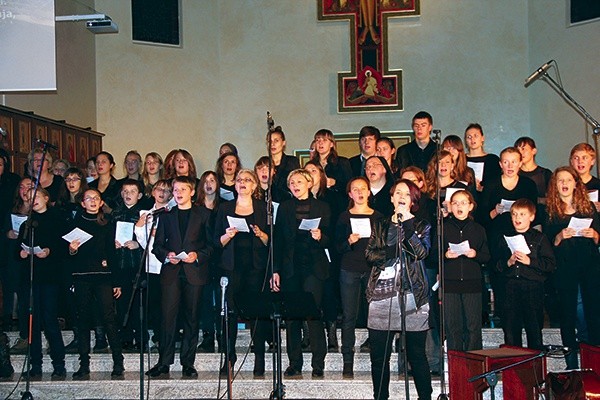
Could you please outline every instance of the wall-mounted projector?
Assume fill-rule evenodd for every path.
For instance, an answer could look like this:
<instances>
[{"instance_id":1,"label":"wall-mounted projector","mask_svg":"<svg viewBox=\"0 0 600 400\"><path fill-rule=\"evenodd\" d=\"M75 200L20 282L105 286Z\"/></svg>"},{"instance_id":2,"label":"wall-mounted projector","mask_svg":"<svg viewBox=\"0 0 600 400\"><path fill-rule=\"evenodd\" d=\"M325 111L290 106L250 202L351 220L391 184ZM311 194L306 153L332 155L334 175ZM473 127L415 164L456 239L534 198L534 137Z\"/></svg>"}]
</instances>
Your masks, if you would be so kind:
<instances>
[{"instance_id":1,"label":"wall-mounted projector","mask_svg":"<svg viewBox=\"0 0 600 400\"><path fill-rule=\"evenodd\" d=\"M86 25L87 29L93 33L97 34L112 33L118 33L118 27L116 23L110 19L103 19L101 20L86 21Z\"/></svg>"}]
</instances>

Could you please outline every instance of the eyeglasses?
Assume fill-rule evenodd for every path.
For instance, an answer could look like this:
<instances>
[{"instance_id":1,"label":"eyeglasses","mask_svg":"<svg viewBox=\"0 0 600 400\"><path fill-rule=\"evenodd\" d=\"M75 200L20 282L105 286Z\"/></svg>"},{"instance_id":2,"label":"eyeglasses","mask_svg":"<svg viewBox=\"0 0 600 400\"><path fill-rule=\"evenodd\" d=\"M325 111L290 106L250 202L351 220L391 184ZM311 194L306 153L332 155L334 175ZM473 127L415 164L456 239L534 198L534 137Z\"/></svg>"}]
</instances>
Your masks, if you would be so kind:
<instances>
[{"instance_id":1,"label":"eyeglasses","mask_svg":"<svg viewBox=\"0 0 600 400\"><path fill-rule=\"evenodd\" d=\"M470 201L462 200L464 201L453 201L451 204L451 205L456 206L466 206L470 204Z\"/></svg>"},{"instance_id":2,"label":"eyeglasses","mask_svg":"<svg viewBox=\"0 0 600 400\"><path fill-rule=\"evenodd\" d=\"M81 180L81 178L66 178L65 181L67 183L72 183L77 182Z\"/></svg>"},{"instance_id":3,"label":"eyeglasses","mask_svg":"<svg viewBox=\"0 0 600 400\"><path fill-rule=\"evenodd\" d=\"M252 183L253 181L253 179L249 178L238 178L234 181L236 181L236 183Z\"/></svg>"},{"instance_id":4,"label":"eyeglasses","mask_svg":"<svg viewBox=\"0 0 600 400\"><path fill-rule=\"evenodd\" d=\"M102 199L98 196L85 196L83 200L87 202L88 201L98 201Z\"/></svg>"},{"instance_id":5,"label":"eyeglasses","mask_svg":"<svg viewBox=\"0 0 600 400\"><path fill-rule=\"evenodd\" d=\"M171 191L170 189L166 188L160 188L156 187L152 190L158 191L156 192L170 193Z\"/></svg>"}]
</instances>

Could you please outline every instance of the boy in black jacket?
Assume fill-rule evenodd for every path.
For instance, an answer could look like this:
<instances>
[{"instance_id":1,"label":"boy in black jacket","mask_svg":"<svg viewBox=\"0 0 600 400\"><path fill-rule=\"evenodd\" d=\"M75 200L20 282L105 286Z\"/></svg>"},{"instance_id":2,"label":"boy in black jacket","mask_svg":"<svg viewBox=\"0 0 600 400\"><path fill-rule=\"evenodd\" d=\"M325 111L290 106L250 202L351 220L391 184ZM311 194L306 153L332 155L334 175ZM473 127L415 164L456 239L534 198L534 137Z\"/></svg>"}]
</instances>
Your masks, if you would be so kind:
<instances>
[{"instance_id":1,"label":"boy in black jacket","mask_svg":"<svg viewBox=\"0 0 600 400\"><path fill-rule=\"evenodd\" d=\"M528 347L534 349L541 349L543 345L542 337L544 294L544 282L555 267L555 260L552 248L546 236L530 227L535 218L536 206L530 199L518 199L511 207L511 219L515 231L513 237L523 236L528 250L522 249L510 250L506 237L499 240L498 249L499 258L497 268L504 278L506 296L504 306L504 317L502 323L506 344L522 347L521 331L524 326L526 334Z\"/></svg>"}]
</instances>

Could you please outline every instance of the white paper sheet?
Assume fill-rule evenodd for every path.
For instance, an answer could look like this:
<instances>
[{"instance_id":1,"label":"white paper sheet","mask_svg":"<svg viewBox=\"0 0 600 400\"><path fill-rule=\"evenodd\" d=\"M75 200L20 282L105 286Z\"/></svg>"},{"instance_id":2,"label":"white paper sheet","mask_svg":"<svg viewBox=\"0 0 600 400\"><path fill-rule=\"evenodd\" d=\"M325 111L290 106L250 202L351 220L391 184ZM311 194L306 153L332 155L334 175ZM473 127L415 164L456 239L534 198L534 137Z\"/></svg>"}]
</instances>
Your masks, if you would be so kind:
<instances>
[{"instance_id":1,"label":"white paper sheet","mask_svg":"<svg viewBox=\"0 0 600 400\"><path fill-rule=\"evenodd\" d=\"M19 231L21 224L27 220L27 216L23 216L15 214L11 214L11 219L12 229L17 232L19 232Z\"/></svg>"},{"instance_id":2,"label":"white paper sheet","mask_svg":"<svg viewBox=\"0 0 600 400\"><path fill-rule=\"evenodd\" d=\"M371 224L369 218L350 218L351 228L353 234L359 234L361 238L369 238L371 235Z\"/></svg>"},{"instance_id":3,"label":"white paper sheet","mask_svg":"<svg viewBox=\"0 0 600 400\"><path fill-rule=\"evenodd\" d=\"M504 236L509 248L512 253L519 251L525 254L530 254L531 252L529 248L523 235L519 234L514 236L508 237L510 236Z\"/></svg>"},{"instance_id":4,"label":"white paper sheet","mask_svg":"<svg viewBox=\"0 0 600 400\"><path fill-rule=\"evenodd\" d=\"M115 240L123 246L127 241L131 241L133 239L134 229L134 224L131 222L117 221L116 225Z\"/></svg>"},{"instance_id":5,"label":"white paper sheet","mask_svg":"<svg viewBox=\"0 0 600 400\"><path fill-rule=\"evenodd\" d=\"M569 223L568 228L573 228L576 232L574 236L582 237L581 231L582 230L590 227L592 223L593 220L590 218L583 218L571 217Z\"/></svg>"},{"instance_id":6,"label":"white paper sheet","mask_svg":"<svg viewBox=\"0 0 600 400\"><path fill-rule=\"evenodd\" d=\"M599 200L599 194L598 190L591 190L593 191L589 191L588 194L590 201L594 202L598 202Z\"/></svg>"},{"instance_id":7,"label":"white paper sheet","mask_svg":"<svg viewBox=\"0 0 600 400\"><path fill-rule=\"evenodd\" d=\"M245 218L239 218L235 217L227 216L227 219L230 227L236 228L239 232L250 232L250 230Z\"/></svg>"},{"instance_id":8,"label":"white paper sheet","mask_svg":"<svg viewBox=\"0 0 600 400\"><path fill-rule=\"evenodd\" d=\"M319 226L321 220L320 216L319 218L309 219L302 219L301 224L300 222L299 229L302 230L308 230L317 229Z\"/></svg>"},{"instance_id":9,"label":"white paper sheet","mask_svg":"<svg viewBox=\"0 0 600 400\"><path fill-rule=\"evenodd\" d=\"M445 196L444 201L450 201L453 194L461 190L466 190L462 188L446 188L446 192Z\"/></svg>"},{"instance_id":10,"label":"white paper sheet","mask_svg":"<svg viewBox=\"0 0 600 400\"><path fill-rule=\"evenodd\" d=\"M234 200L234 194L232 191L222 188L220 188L220 197L224 200L229 201Z\"/></svg>"},{"instance_id":11,"label":"white paper sheet","mask_svg":"<svg viewBox=\"0 0 600 400\"><path fill-rule=\"evenodd\" d=\"M512 205L515 201L514 200L510 200L502 199L500 204L501 204L503 208L502 213L510 212Z\"/></svg>"},{"instance_id":12,"label":"white paper sheet","mask_svg":"<svg viewBox=\"0 0 600 400\"><path fill-rule=\"evenodd\" d=\"M467 162L468 167L472 168L474 172L475 176L476 179L480 181L483 179L484 166L484 162Z\"/></svg>"},{"instance_id":13,"label":"white paper sheet","mask_svg":"<svg viewBox=\"0 0 600 400\"><path fill-rule=\"evenodd\" d=\"M21 243L21 245L22 249L26 251L29 254L31 254L31 247L26 245L23 243ZM38 246L34 246L33 251L34 254L42 253L43 251L43 249L42 248Z\"/></svg>"},{"instance_id":14,"label":"white paper sheet","mask_svg":"<svg viewBox=\"0 0 600 400\"><path fill-rule=\"evenodd\" d=\"M79 240L80 241L80 245L82 245L93 237L93 236L79 228L74 228L71 232L61 237L65 240L70 243L75 240Z\"/></svg>"},{"instance_id":15,"label":"white paper sheet","mask_svg":"<svg viewBox=\"0 0 600 400\"><path fill-rule=\"evenodd\" d=\"M190 256L184 251L182 251L173 258L175 258L181 260L187 259Z\"/></svg>"},{"instance_id":16,"label":"white paper sheet","mask_svg":"<svg viewBox=\"0 0 600 400\"><path fill-rule=\"evenodd\" d=\"M470 249L470 245L468 240L466 240L462 242L457 244L451 243L449 243L449 249L459 255L466 255L466 254Z\"/></svg>"}]
</instances>

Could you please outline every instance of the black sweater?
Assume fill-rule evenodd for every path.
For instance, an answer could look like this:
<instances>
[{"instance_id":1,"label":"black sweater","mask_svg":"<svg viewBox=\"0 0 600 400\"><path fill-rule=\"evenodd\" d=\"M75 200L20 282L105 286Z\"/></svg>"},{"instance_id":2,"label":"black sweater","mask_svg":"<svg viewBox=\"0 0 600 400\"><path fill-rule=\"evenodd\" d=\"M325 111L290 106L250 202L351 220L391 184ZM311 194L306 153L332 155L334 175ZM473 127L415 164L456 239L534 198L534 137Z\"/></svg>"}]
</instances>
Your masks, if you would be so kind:
<instances>
[{"instance_id":1,"label":"black sweater","mask_svg":"<svg viewBox=\"0 0 600 400\"><path fill-rule=\"evenodd\" d=\"M90 240L82 244L78 249L77 253L72 255L73 263L72 275L75 282L80 281L111 284L116 288L121 280L118 274L118 270L114 272L112 265L114 258L114 242L113 231L111 223L106 215L107 220L105 224L101 224L97 222L97 215L90 214L84 211L83 213L76 215L72 228L79 228L93 236Z\"/></svg>"},{"instance_id":2,"label":"black sweater","mask_svg":"<svg viewBox=\"0 0 600 400\"><path fill-rule=\"evenodd\" d=\"M340 216L337 223L335 231L335 244L337 252L341 255L340 267L346 271L359 272L369 272L371 268L367 263L365 252L370 238L361 238L352 245L348 242L348 238L352 232L350 219L354 218L358 219L367 218L370 220L372 229L375 222L385 217L376 210L371 215L361 214L352 214L348 211L344 211Z\"/></svg>"},{"instance_id":3,"label":"black sweater","mask_svg":"<svg viewBox=\"0 0 600 400\"><path fill-rule=\"evenodd\" d=\"M454 216L449 216L444 221L444 234L443 241L444 263L444 290L449 293L476 293L482 291L481 276L481 264L488 262L490 258L490 254L488 246L486 233L483 227L470 218L464 221L457 220ZM469 246L477 252L475 258L469 258L464 255L451 259L445 257L446 252L449 248L449 243L458 244L466 240L469 240Z\"/></svg>"}]
</instances>

